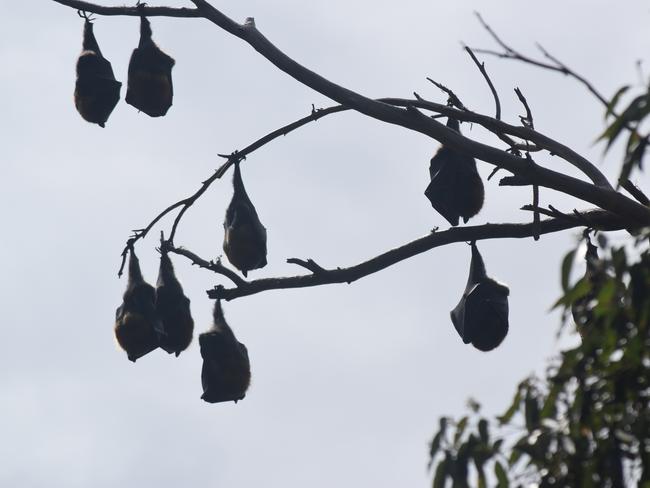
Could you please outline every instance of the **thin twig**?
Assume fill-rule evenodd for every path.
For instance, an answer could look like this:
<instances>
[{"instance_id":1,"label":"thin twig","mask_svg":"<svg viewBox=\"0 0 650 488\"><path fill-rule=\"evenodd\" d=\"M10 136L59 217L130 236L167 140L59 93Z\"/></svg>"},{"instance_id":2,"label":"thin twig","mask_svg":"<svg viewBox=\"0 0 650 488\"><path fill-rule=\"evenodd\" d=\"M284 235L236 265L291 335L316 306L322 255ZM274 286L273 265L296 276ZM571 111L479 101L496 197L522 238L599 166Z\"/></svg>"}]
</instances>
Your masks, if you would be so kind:
<instances>
[{"instance_id":1,"label":"thin twig","mask_svg":"<svg viewBox=\"0 0 650 488\"><path fill-rule=\"evenodd\" d=\"M523 105L526 111L526 117L521 116L519 117L523 125L528 128L534 129L534 124L532 112L522 91L517 87L514 90L518 98Z\"/></svg>"},{"instance_id":2,"label":"thin twig","mask_svg":"<svg viewBox=\"0 0 650 488\"><path fill-rule=\"evenodd\" d=\"M319 265L312 259L303 260L298 258L287 258L287 263L291 264L295 264L305 268L310 271L314 274L318 274L327 271Z\"/></svg>"},{"instance_id":3,"label":"thin twig","mask_svg":"<svg viewBox=\"0 0 650 488\"><path fill-rule=\"evenodd\" d=\"M524 55L505 43L492 29L485 21L478 12L475 12L476 17L484 28L504 51L502 52L486 49L474 49L476 53L481 53L490 55L505 59L517 60L522 62L548 70L558 72L575 79L580 83L607 108L610 102L583 76L577 73L553 56L540 45L536 44L538 48L542 53L551 63L540 61ZM616 113L612 112L615 117L619 117Z\"/></svg>"},{"instance_id":4,"label":"thin twig","mask_svg":"<svg viewBox=\"0 0 650 488\"><path fill-rule=\"evenodd\" d=\"M539 229L540 227L540 213L537 211L533 211L533 237L535 241L538 241L540 237ZM539 189L538 185L533 185L533 205L536 209L539 205Z\"/></svg>"},{"instance_id":5,"label":"thin twig","mask_svg":"<svg viewBox=\"0 0 650 488\"><path fill-rule=\"evenodd\" d=\"M470 47L464 46L465 51L469 54L471 58L480 71L486 81L493 96L495 103L495 117L497 120L501 120L501 106L498 94L485 68L485 64L479 61Z\"/></svg>"},{"instance_id":6,"label":"thin twig","mask_svg":"<svg viewBox=\"0 0 650 488\"><path fill-rule=\"evenodd\" d=\"M215 261L208 261L200 257L194 253L186 249L179 247L175 247L170 244L167 248L168 251L185 257L191 261L195 265L222 275L228 278L238 287L247 286L248 282L237 275L237 273L224 266L219 258Z\"/></svg>"},{"instance_id":7,"label":"thin twig","mask_svg":"<svg viewBox=\"0 0 650 488\"><path fill-rule=\"evenodd\" d=\"M444 85L428 77L426 79L436 86L442 91L448 95L448 105L453 106L461 110L467 110L467 109L456 94L450 89ZM417 99L420 99L420 97L414 93Z\"/></svg>"}]
</instances>

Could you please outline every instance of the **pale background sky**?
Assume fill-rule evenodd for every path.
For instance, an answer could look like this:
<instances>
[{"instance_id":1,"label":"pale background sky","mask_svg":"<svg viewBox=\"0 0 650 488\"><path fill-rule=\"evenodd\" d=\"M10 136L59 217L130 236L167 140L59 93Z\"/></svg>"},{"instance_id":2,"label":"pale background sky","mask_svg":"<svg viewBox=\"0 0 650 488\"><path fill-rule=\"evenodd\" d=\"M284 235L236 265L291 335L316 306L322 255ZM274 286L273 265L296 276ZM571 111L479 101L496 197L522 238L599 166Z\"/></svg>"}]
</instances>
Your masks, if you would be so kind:
<instances>
[{"instance_id":1,"label":"pale background sky","mask_svg":"<svg viewBox=\"0 0 650 488\"><path fill-rule=\"evenodd\" d=\"M114 344L111 326L126 282L116 277L121 251L131 229L143 227L165 206L190 194L222 161L215 156L241 148L268 132L330 102L277 70L248 46L205 20L151 18L155 41L176 60L174 104L165 118L152 119L124 103L127 63L138 38L138 18L98 17L94 27L100 46L123 84L122 98L104 129L81 120L71 100L83 24L74 10L49 1L3 1L0 28L0 114L1 303L3 352L0 356L0 487L235 487L428 486L427 445L442 414L462 414L469 395L481 401L487 414L502 412L521 377L544 368L544 360L556 351L557 315L547 313L559 293L559 262L575 239L576 232L525 240L492 241L479 244L490 274L511 286L511 332L501 347L487 355L462 344L447 315L463 293L470 252L464 243L437 249L352 284L269 292L225 304L226 317L251 354L253 382L244 402L212 405L200 401L200 357L197 340L177 359L158 350L132 365ZM372 97L410 97L412 92L443 103L446 98L424 79L427 75L453 88L469 107L492 114L493 103L484 81L459 44L494 47L472 14L477 9L507 42L531 54L536 40L610 95L623 83L639 81L634 62L650 53L650 6L647 1L370 1L247 1L214 3L237 21L253 15L259 29L289 55L330 79ZM420 135L350 113L331 116L275 142L250 156L242 166L247 188L268 231L269 266L250 275L254 278L302 273L302 269L284 263L287 257L313 258L325 267L348 266L425 234L434 226L448 227L422 194L428 182L428 160L439 144ZM512 62L484 58L501 95L505 120L516 122L521 109L511 89L521 86L534 112L536 127L597 161L608 175L615 175L620 150L604 161L593 141L602 128L602 108L574 81ZM221 254L222 218L231 193L230 176L217 183L187 214L175 242L209 259ZM486 183L487 203L473 223L526 220L531 216L516 209L530 201L530 189L498 188L496 179ZM176 269L192 302L197 334L210 326L211 305L204 290L224 280L176 258ZM158 228L137 248L147 280L156 281ZM542 189L542 201L570 210L575 203ZM479 126L462 130L481 141L494 142ZM568 165L544 155L538 162L563 171ZM167 6L190 6L190 2L169 0ZM484 177L492 168L481 163Z\"/></svg>"}]
</instances>

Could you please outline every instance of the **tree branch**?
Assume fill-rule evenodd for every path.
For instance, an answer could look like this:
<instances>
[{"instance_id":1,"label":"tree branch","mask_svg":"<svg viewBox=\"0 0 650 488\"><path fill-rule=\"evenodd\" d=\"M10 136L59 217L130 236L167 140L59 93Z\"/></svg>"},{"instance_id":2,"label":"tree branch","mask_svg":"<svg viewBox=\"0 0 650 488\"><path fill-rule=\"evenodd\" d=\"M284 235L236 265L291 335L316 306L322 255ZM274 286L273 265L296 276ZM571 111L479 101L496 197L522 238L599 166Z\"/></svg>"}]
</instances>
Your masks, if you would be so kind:
<instances>
[{"instance_id":1,"label":"tree branch","mask_svg":"<svg viewBox=\"0 0 650 488\"><path fill-rule=\"evenodd\" d=\"M186 18L202 18L203 16L198 9L162 7L137 7L117 6L111 7L98 5L90 2L74 0L53 0L54 2L79 10L99 15L110 16L139 16L143 13L147 16L183 17Z\"/></svg>"},{"instance_id":2,"label":"tree branch","mask_svg":"<svg viewBox=\"0 0 650 488\"><path fill-rule=\"evenodd\" d=\"M219 258L215 261L208 261L201 258L194 253L186 249L178 247L175 247L167 240L167 249L168 251L185 257L190 260L193 264L216 273L224 276L231 280L236 286L241 287L247 286L248 282L243 279L235 272L224 266Z\"/></svg>"},{"instance_id":3,"label":"tree branch","mask_svg":"<svg viewBox=\"0 0 650 488\"><path fill-rule=\"evenodd\" d=\"M500 52L486 49L474 49L475 52L486 54L505 59L516 60L551 71L555 71L571 77L580 83L607 108L610 103L586 78L570 69L570 68L546 51L541 45L537 44L538 48L546 58L552 62L552 64L533 59L517 51L503 41L492 29L485 21L479 13L475 12L477 18L483 27L504 51ZM619 116L613 112L612 113L615 117Z\"/></svg>"},{"instance_id":4,"label":"tree branch","mask_svg":"<svg viewBox=\"0 0 650 488\"><path fill-rule=\"evenodd\" d=\"M503 168L514 174L530 178L535 184L556 190L594 204L606 210L624 217L628 216L645 225L650 224L650 209L608 188L599 188L572 177L536 165L532 166L523 159L487 145L468 139L415 110L406 110L378 101L370 99L334 83L301 65L282 52L258 31L252 18L248 18L244 24L236 23L204 0L192 0L203 15L218 26L247 42L257 51L277 67L303 84L344 105L371 117L425 134L460 152ZM93 4L85 3L84 8L91 12L100 13L100 8L93 9Z\"/></svg>"},{"instance_id":5,"label":"tree branch","mask_svg":"<svg viewBox=\"0 0 650 488\"><path fill-rule=\"evenodd\" d=\"M265 278L247 282L235 288L229 289L219 286L207 291L209 298L230 300L270 290L310 287L338 283L350 283L417 255L438 247L453 243L491 239L516 238L525 238L533 236L537 232L544 234L553 233L585 225L585 221L574 218L553 218L544 220L536 224L531 223L521 224L510 223L506 224L488 224L477 226L456 227L445 231L435 232L377 256L359 264L347 268L325 269L319 266L309 275L275 278ZM590 226L606 230L618 230L626 227L620 218L602 210L591 210L581 213L581 216L588 220ZM310 262L294 258L290 261L298 264Z\"/></svg>"}]
</instances>

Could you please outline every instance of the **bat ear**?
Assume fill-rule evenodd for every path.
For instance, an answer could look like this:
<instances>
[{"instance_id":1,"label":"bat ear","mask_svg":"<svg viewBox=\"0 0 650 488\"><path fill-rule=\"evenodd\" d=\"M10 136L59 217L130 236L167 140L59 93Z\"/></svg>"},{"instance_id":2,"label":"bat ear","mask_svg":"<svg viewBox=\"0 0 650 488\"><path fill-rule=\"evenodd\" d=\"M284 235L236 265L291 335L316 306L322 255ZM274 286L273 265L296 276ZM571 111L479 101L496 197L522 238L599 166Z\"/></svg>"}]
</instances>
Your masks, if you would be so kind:
<instances>
[{"instance_id":1,"label":"bat ear","mask_svg":"<svg viewBox=\"0 0 650 488\"><path fill-rule=\"evenodd\" d=\"M450 313L452 323L465 344L470 343L479 350L488 351L495 348L503 341L508 331L508 299L509 291L508 287L495 281L487 276L484 263L475 243L472 243L472 257L467 285L462 297L458 304Z\"/></svg>"}]
</instances>

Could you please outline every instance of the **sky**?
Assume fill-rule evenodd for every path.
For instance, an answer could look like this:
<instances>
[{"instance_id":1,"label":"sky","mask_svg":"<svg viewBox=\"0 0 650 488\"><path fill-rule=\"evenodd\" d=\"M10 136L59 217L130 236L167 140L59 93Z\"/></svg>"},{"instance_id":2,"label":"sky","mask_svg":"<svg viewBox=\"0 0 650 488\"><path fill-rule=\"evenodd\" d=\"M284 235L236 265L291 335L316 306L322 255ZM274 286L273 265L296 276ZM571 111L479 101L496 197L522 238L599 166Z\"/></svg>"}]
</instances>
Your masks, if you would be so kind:
<instances>
[{"instance_id":1,"label":"sky","mask_svg":"<svg viewBox=\"0 0 650 488\"><path fill-rule=\"evenodd\" d=\"M193 193L222 162L217 153L229 153L331 101L279 71L247 45L204 20L151 18L155 41L174 58L174 105L164 118L152 119L124 103L127 63L138 40L138 18L98 17L95 36L123 86L122 98L104 129L80 119L72 98L83 23L74 10L48 0L37 2L6 2L0 22L0 85L4 94L0 102L0 210L3 232L0 248L3 353L0 357L0 485L26 488L227 486L232 487L429 486L427 447L441 415L461 416L469 396L479 400L486 416L504 411L519 379L544 369L545 361L561 348L555 336L560 317L548 311L560 294L559 262L576 240L578 231L532 239L489 241L478 244L490 275L510 285L510 334L497 350L484 354L462 343L448 317L463 293L471 250L463 243L438 248L351 284L266 292L224 304L227 320L248 348L252 365L252 386L243 402L211 405L201 401L201 361L196 335L210 326L212 305L204 290L229 281L175 257L176 270L192 303L196 340L178 359L156 350L133 365L115 345L112 322L126 282L117 278L121 252L132 229L143 228L162 208ZM487 86L461 46L496 47L472 14L477 9L508 44L534 55L536 41L593 82L608 97L623 83L639 84L636 60L648 61L650 6L643 0L530 2L334 0L309 2L244 0L213 4L238 21L254 16L258 29L288 55L331 80L371 97L411 97L413 91L440 103L446 99L425 77L447 84L473 109L490 115L495 108ZM251 278L297 275L305 270L285 262L289 257L312 258L326 268L352 265L428 233L434 226L448 227L425 198L429 160L439 143L426 137L352 113L332 115L263 147L241 164L246 187L268 232L268 267L249 273ZM504 120L515 123L522 111L512 89L520 86L532 108L537 129L585 154L611 178L617 173L618 146L606 158L594 141L603 128L603 109L576 81L514 62L482 57L501 96ZM214 185L183 219L175 242L210 260L222 255L223 217L231 192L229 175ZM472 223L527 221L531 216L517 209L530 202L530 189L499 188L496 178L486 183L486 205ZM156 280L158 234L171 228L167 218L136 248L146 280ZM542 188L541 201L568 210L586 205ZM500 144L479 127L462 126L464 133L482 142ZM563 161L543 154L537 163L576 175ZM190 6L190 2L168 0L166 6ZM479 162L484 179L493 168ZM636 181L648 189L646 176Z\"/></svg>"}]
</instances>

